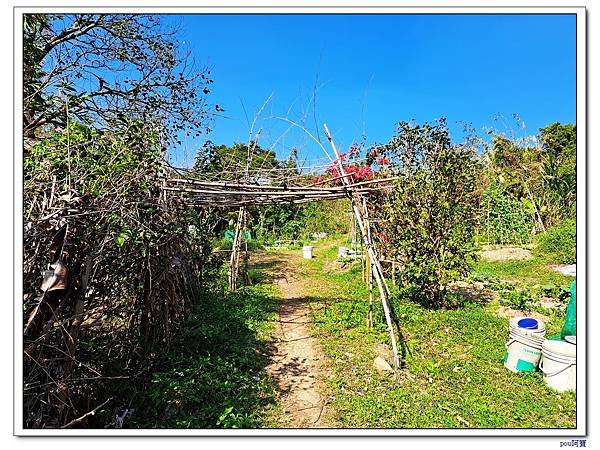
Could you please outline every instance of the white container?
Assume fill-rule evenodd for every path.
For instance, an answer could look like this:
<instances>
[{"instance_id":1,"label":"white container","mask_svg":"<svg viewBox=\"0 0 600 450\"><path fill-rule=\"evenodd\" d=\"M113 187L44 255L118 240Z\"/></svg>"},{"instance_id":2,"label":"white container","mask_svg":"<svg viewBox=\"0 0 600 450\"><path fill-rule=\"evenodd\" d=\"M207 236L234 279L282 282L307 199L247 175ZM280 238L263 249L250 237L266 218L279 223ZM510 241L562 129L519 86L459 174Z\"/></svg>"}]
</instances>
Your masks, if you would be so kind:
<instances>
[{"instance_id":1,"label":"white container","mask_svg":"<svg viewBox=\"0 0 600 450\"><path fill-rule=\"evenodd\" d=\"M544 341L545 329L544 323L538 320L538 329L527 329L519 327L518 322L525 317L517 317L510 320L509 325L509 340L506 344L506 352L504 360L504 366L514 372L536 372L541 356L542 345Z\"/></svg>"},{"instance_id":2,"label":"white container","mask_svg":"<svg viewBox=\"0 0 600 450\"><path fill-rule=\"evenodd\" d=\"M341 246L339 247L338 248L338 258L345 258L348 254L349 249L346 247Z\"/></svg>"},{"instance_id":3,"label":"white container","mask_svg":"<svg viewBox=\"0 0 600 450\"><path fill-rule=\"evenodd\" d=\"M523 319L528 318L523 316L512 318L509 322L509 332L512 331L512 332L527 336L540 337L544 337L546 331L544 322L540 320L537 320L539 326L535 329L528 329L519 327L518 322Z\"/></svg>"},{"instance_id":4,"label":"white container","mask_svg":"<svg viewBox=\"0 0 600 450\"><path fill-rule=\"evenodd\" d=\"M559 392L562 392L576 389L576 345L565 341L551 340L545 340L542 346L542 355L539 366L540 369L543 373L544 380L548 386Z\"/></svg>"},{"instance_id":5,"label":"white container","mask_svg":"<svg viewBox=\"0 0 600 450\"><path fill-rule=\"evenodd\" d=\"M304 246L303 249L303 258L306 259L312 259L313 257L313 246Z\"/></svg>"}]
</instances>

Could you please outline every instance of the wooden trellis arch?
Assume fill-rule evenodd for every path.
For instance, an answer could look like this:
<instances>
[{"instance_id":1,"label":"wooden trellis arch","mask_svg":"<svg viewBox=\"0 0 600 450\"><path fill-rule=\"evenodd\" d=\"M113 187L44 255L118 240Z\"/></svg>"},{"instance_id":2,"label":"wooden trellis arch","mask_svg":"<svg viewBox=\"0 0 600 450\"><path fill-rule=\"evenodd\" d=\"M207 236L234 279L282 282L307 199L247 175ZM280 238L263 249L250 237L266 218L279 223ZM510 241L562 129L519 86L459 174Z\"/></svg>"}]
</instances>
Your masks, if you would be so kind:
<instances>
[{"instance_id":1,"label":"wooden trellis arch","mask_svg":"<svg viewBox=\"0 0 600 450\"><path fill-rule=\"evenodd\" d=\"M391 342L395 366L399 368L401 364L398 354L398 348L394 330L389 299L390 291L383 272L379 256L372 240L366 197L369 193L388 188L395 178L387 178L358 182L354 182L345 169L336 146L327 125L324 125L325 134L336 158L342 186L323 186L321 182L308 185L295 185L281 182L276 186L268 180L256 180L250 182L247 175L242 181L226 181L200 180L180 177L167 179L163 187L164 191L179 193L185 196L186 201L193 205L204 207L238 208L238 214L231 252L229 278L229 290L236 290L239 263L241 251L241 236L246 217L246 208L250 206L284 203L299 203L346 198L351 200L352 211L368 256L370 278L369 282L371 287L376 284L379 292ZM369 325L372 326L372 296L370 294Z\"/></svg>"}]
</instances>

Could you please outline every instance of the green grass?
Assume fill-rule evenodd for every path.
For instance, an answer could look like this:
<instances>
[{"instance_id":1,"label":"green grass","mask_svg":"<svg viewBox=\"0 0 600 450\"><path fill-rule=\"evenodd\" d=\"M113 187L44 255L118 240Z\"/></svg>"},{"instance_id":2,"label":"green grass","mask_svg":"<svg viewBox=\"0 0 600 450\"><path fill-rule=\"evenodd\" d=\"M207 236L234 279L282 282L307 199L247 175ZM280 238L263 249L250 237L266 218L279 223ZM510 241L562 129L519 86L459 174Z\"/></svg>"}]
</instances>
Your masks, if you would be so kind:
<instances>
[{"instance_id":1,"label":"green grass","mask_svg":"<svg viewBox=\"0 0 600 450\"><path fill-rule=\"evenodd\" d=\"M268 284L259 284L252 286L244 287L234 294L208 293L199 298L186 325L171 348L160 357L145 396L140 405L132 426L148 428L250 428L268 426L272 410L277 408L274 386L265 373L264 368L268 362L265 352L266 344L274 324L278 295L274 287Z\"/></svg>"},{"instance_id":2,"label":"green grass","mask_svg":"<svg viewBox=\"0 0 600 450\"><path fill-rule=\"evenodd\" d=\"M483 281L487 288L497 292L498 298L492 306L498 304L526 312L533 311L543 314L547 317L546 326L548 335L551 336L559 332L563 322L567 304L570 298L570 287L574 277L564 275L549 268L546 258L535 257L527 260L499 261L487 261L481 260L476 263L470 276L472 280ZM542 298L550 298L557 306L551 309L546 308L541 305Z\"/></svg>"},{"instance_id":3,"label":"green grass","mask_svg":"<svg viewBox=\"0 0 600 450\"><path fill-rule=\"evenodd\" d=\"M575 428L575 393L558 394L546 387L540 373L514 374L502 366L507 335L507 319L497 316L501 296L484 306L465 302L462 308L450 310L428 310L399 297L394 298L394 308L401 322L406 367L392 374L380 374L372 367L377 349L390 343L381 306L375 290L374 315L375 327L367 328L368 291L361 279L362 268L358 263L343 271L333 265L340 239L317 243L313 260L303 260L299 250L280 251L275 253L292 253L293 274L300 279L312 313L312 330L325 354L326 394L330 400L327 421L333 427L396 428ZM265 372L268 363L266 346L273 329L279 294L263 275L268 266L251 268L250 278L255 285L242 288L237 294L205 293L198 301L188 322L170 349L159 358L144 397L128 425L132 427L183 428L278 427L284 414L277 400L276 388ZM548 269L542 259L493 263L478 262L472 277L497 284L499 294L508 288L500 280L508 280L526 289L541 285L570 283L571 279ZM552 315L546 323L549 335L559 331L563 319Z\"/></svg>"},{"instance_id":4,"label":"green grass","mask_svg":"<svg viewBox=\"0 0 600 450\"><path fill-rule=\"evenodd\" d=\"M368 309L368 293L361 279L360 267L341 273L326 273L322 270L335 258L336 248L320 245L315 249L316 259L301 262L301 272L308 295L322 299L320 303L313 303L314 330L327 356L330 375L327 382L333 412L330 420L341 427L446 428L474 427L483 428L575 428L575 393L558 394L546 387L539 372L531 374L515 374L502 366L507 336L507 320L494 313L498 305L493 303L486 306L471 305L455 310L428 310L407 301L397 300L394 306L400 319L407 350L405 368L393 376L378 374L372 366L376 354L375 345L390 342L378 302L375 312L376 326L369 330L365 321ZM480 265L492 275L521 277L525 272L524 266L503 263L496 272L491 265ZM560 280L529 262L533 272L527 274L526 281L546 282Z\"/></svg>"},{"instance_id":5,"label":"green grass","mask_svg":"<svg viewBox=\"0 0 600 450\"><path fill-rule=\"evenodd\" d=\"M549 268L547 262L542 258L536 257L532 259L504 261L491 261L479 260L475 265L473 272L473 277L480 278L496 278L515 281L520 283L531 284L554 284L558 285L569 284L574 278L562 274Z\"/></svg>"}]
</instances>

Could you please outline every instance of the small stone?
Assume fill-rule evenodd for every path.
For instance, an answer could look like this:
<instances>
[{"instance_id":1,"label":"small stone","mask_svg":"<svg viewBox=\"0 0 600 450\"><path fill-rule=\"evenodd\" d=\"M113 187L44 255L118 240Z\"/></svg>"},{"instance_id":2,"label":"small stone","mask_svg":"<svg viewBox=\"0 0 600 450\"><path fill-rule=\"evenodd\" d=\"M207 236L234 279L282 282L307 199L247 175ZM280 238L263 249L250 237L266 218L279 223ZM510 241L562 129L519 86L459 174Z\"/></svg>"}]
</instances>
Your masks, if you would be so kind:
<instances>
[{"instance_id":1,"label":"small stone","mask_svg":"<svg viewBox=\"0 0 600 450\"><path fill-rule=\"evenodd\" d=\"M374 361L373 365L375 369L381 372L387 371L389 372L393 371L392 367L381 357L377 356L374 360Z\"/></svg>"}]
</instances>

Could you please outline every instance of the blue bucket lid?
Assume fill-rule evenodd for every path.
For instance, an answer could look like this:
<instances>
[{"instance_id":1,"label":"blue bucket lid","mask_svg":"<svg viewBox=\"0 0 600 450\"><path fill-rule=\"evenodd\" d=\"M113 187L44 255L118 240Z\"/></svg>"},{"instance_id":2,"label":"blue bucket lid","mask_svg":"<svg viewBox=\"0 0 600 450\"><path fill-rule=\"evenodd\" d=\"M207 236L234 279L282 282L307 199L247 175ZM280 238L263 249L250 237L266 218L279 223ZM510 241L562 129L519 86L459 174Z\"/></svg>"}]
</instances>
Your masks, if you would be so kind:
<instances>
[{"instance_id":1,"label":"blue bucket lid","mask_svg":"<svg viewBox=\"0 0 600 450\"><path fill-rule=\"evenodd\" d=\"M538 327L538 322L536 319L532 318L524 318L520 320L517 323L520 328L531 329L537 329Z\"/></svg>"}]
</instances>

